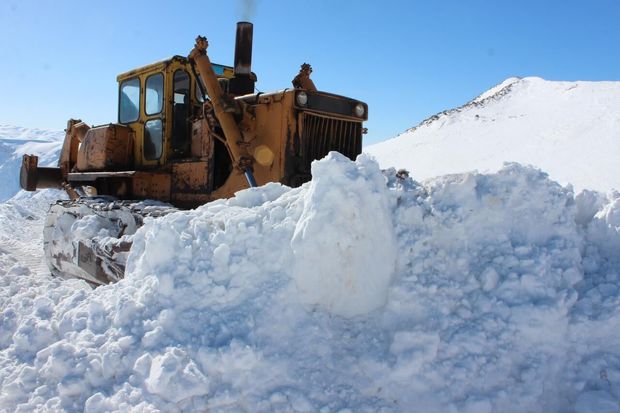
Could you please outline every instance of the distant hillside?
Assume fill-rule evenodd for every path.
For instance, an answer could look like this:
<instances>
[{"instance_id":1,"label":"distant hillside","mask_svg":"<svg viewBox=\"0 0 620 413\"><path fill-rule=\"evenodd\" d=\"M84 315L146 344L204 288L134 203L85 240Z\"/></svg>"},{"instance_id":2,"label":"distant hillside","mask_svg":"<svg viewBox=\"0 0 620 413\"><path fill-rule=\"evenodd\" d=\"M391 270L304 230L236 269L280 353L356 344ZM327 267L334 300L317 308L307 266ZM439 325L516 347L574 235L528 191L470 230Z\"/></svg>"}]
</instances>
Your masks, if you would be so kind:
<instances>
[{"instance_id":1,"label":"distant hillside","mask_svg":"<svg viewBox=\"0 0 620 413\"><path fill-rule=\"evenodd\" d=\"M10 198L20 190L19 183L19 173L22 155L26 153L40 156L39 163L41 166L52 165L56 164L62 143L64 132L60 131L51 131L38 129L34 129L5 125L0 125L0 175L2 178L2 185L0 185L0 202L3 202Z\"/></svg>"},{"instance_id":2,"label":"distant hillside","mask_svg":"<svg viewBox=\"0 0 620 413\"><path fill-rule=\"evenodd\" d=\"M407 168L414 179L421 180L441 175L477 170L482 171L497 171L505 161L534 165L548 173L551 178L563 184L570 183L578 190L587 189L606 191L612 188L620 189L620 164L617 159L620 152L620 82L561 82L529 77L525 78L510 78L461 107L436 114L395 138L368 147L364 150L376 157L382 167Z\"/></svg>"}]
</instances>

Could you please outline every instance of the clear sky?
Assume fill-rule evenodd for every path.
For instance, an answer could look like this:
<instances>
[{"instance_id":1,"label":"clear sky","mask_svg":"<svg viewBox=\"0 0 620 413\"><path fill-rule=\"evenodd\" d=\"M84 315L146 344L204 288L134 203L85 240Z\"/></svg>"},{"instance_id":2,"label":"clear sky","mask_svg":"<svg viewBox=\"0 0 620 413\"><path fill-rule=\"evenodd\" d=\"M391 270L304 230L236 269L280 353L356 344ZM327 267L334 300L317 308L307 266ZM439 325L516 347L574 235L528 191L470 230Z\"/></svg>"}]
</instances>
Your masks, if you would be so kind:
<instances>
[{"instance_id":1,"label":"clear sky","mask_svg":"<svg viewBox=\"0 0 620 413\"><path fill-rule=\"evenodd\" d=\"M257 89L267 91L289 87L302 62L310 62L314 68L313 79L319 89L363 100L369 104L367 144L395 136L433 114L462 104L511 76L537 76L551 80L620 80L620 0L428 0L378 1L320 0L310 1L278 0L176 1L0 0L0 124L63 130L69 117L79 118L91 124L102 124L116 121L117 74L176 54L187 55L197 34L207 35L210 42L209 54L213 62L232 65L236 21L247 20L254 23L253 71L258 75Z\"/></svg>"}]
</instances>

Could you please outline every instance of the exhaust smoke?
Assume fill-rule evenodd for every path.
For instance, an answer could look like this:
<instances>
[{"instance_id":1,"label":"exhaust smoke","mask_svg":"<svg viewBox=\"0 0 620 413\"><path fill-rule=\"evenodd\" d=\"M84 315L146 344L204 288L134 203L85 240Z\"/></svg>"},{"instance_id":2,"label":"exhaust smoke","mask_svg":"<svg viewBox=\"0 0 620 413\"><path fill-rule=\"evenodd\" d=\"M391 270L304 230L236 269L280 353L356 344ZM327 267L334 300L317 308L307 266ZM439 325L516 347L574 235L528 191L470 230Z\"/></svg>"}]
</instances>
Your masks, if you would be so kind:
<instances>
[{"instance_id":1,"label":"exhaust smoke","mask_svg":"<svg viewBox=\"0 0 620 413\"><path fill-rule=\"evenodd\" d=\"M256 9L256 4L255 0L240 0L239 3L240 15L240 19L244 21L250 21L254 17Z\"/></svg>"}]
</instances>

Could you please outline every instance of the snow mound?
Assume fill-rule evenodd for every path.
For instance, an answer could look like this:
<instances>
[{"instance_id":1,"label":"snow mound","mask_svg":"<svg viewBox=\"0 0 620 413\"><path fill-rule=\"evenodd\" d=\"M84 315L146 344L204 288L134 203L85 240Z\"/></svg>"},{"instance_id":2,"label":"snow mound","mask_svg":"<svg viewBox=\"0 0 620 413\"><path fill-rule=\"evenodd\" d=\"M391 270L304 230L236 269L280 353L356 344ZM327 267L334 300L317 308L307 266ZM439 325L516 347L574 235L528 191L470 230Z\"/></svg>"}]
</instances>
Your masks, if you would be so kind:
<instances>
[{"instance_id":1,"label":"snow mound","mask_svg":"<svg viewBox=\"0 0 620 413\"><path fill-rule=\"evenodd\" d=\"M531 412L613 410L620 400L620 293L616 287L620 270L619 196L585 193L577 197L539 170L510 163L494 174L472 173L442 177L422 185L391 170L382 173L374 161L362 155L354 164L335 153L313 164L314 181L294 190L275 183L239 192L236 197L148 221L135 235L124 281L91 291L82 283L24 276L24 268L14 264L0 280L0 411L120 411L303 412L328 411L407 412L413 409L431 412Z\"/></svg>"},{"instance_id":2,"label":"snow mound","mask_svg":"<svg viewBox=\"0 0 620 413\"><path fill-rule=\"evenodd\" d=\"M615 156L620 152L620 82L570 82L548 81L535 77L510 78L461 107L436 114L413 128L394 138L363 149L377 158L382 167L406 168L419 180L448 174L472 171L494 172L500 169L504 162L517 162L534 166L548 172L552 178L563 184L571 183L578 190L589 189L605 192L614 188L620 188L620 167Z\"/></svg>"},{"instance_id":3,"label":"snow mound","mask_svg":"<svg viewBox=\"0 0 620 413\"><path fill-rule=\"evenodd\" d=\"M321 305L335 314L350 316L365 314L384 305L387 299L388 287L393 276L396 257L396 244L384 176L377 174L377 164L362 156L357 166L335 152L330 155L330 162L316 163L313 169L313 178L304 201L304 209L293 233L292 245L295 261L294 277L300 294L306 302Z\"/></svg>"}]
</instances>

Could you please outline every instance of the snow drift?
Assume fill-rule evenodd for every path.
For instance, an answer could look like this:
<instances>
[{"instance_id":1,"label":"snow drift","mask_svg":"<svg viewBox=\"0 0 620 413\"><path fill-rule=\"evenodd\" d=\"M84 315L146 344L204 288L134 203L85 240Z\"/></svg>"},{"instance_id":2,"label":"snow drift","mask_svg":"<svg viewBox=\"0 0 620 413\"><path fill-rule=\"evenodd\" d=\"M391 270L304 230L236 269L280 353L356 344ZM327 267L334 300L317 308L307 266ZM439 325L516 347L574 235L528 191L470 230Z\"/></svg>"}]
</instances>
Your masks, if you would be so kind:
<instances>
[{"instance_id":1,"label":"snow drift","mask_svg":"<svg viewBox=\"0 0 620 413\"><path fill-rule=\"evenodd\" d=\"M15 411L49 410L92 411L408 412L414 409L431 412L616 411L620 408L620 294L617 285L620 269L620 194L573 193L537 170L510 163L494 174L469 173L442 177L423 185L390 170L383 173L372 159L362 155L355 164L334 153L313 165L313 181L295 190L275 184L238 192L234 198L149 221L136 233L124 281L92 291L82 283L28 277L28 269L15 262L0 279L0 410Z\"/></svg>"},{"instance_id":2,"label":"snow drift","mask_svg":"<svg viewBox=\"0 0 620 413\"><path fill-rule=\"evenodd\" d=\"M620 167L616 157L620 150L620 82L568 82L548 81L534 77L522 78L510 78L461 107L434 115L417 126L392 139L364 148L377 158L382 167L406 168L419 180L447 174L473 171L497 171L505 161L533 165L549 173L551 178L563 184L571 183L577 190L586 189L604 191L620 187Z\"/></svg>"}]
</instances>

